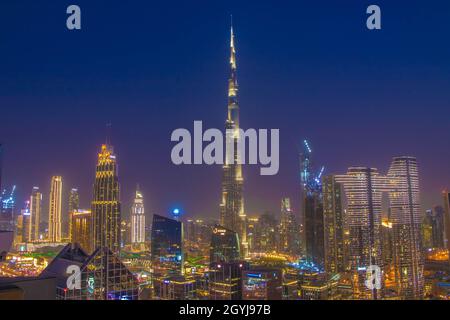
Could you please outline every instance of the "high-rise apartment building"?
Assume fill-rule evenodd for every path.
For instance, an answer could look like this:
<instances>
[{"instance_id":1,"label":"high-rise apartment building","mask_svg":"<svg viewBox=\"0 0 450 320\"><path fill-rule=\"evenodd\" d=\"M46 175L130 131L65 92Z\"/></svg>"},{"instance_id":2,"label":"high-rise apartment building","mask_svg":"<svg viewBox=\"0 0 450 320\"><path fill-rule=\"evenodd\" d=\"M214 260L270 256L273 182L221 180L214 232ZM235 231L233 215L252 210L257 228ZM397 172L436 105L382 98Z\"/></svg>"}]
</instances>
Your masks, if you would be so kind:
<instances>
[{"instance_id":1,"label":"high-rise apartment building","mask_svg":"<svg viewBox=\"0 0 450 320\"><path fill-rule=\"evenodd\" d=\"M51 182L50 194L49 201L49 210L48 233L48 237L50 242L61 242L61 215L62 193L62 176L53 176Z\"/></svg>"}]
</instances>

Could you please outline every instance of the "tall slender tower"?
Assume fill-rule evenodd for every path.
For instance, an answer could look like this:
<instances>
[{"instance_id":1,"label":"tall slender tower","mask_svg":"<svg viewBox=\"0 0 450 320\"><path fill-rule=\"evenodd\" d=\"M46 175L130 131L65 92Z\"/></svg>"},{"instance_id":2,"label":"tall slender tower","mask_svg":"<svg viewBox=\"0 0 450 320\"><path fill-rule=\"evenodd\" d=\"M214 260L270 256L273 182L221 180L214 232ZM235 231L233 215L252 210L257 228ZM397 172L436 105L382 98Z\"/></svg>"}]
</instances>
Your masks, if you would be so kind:
<instances>
[{"instance_id":1,"label":"tall slender tower","mask_svg":"<svg viewBox=\"0 0 450 320\"><path fill-rule=\"evenodd\" d=\"M120 249L120 233L121 213L117 161L111 145L103 144L98 155L98 162L96 168L96 173L94 185L94 192L92 204L93 226L93 239L94 243L92 249L94 250L100 247L108 247L113 253L118 253Z\"/></svg>"},{"instance_id":2,"label":"tall slender tower","mask_svg":"<svg viewBox=\"0 0 450 320\"><path fill-rule=\"evenodd\" d=\"M234 144L234 151L233 160L230 164L228 157L223 168L222 191L222 200L220 206L220 217L221 225L225 226L238 234L241 245L243 257L247 254L246 217L244 210L243 187L242 166L238 158L237 148L240 137L239 132L239 106L237 96L238 92L236 56L235 42L234 37L233 28L231 25L230 54L230 75L228 83L228 114L226 124L227 135L233 135L227 139L233 138Z\"/></svg>"},{"instance_id":3,"label":"tall slender tower","mask_svg":"<svg viewBox=\"0 0 450 320\"><path fill-rule=\"evenodd\" d=\"M139 244L145 242L145 213L143 200L143 196L139 188L137 188L135 197L134 202L131 209L131 240L132 244Z\"/></svg>"},{"instance_id":4,"label":"tall slender tower","mask_svg":"<svg viewBox=\"0 0 450 320\"><path fill-rule=\"evenodd\" d=\"M53 176L51 182L50 196L49 205L49 212L48 233L49 241L54 242L61 242L61 212L62 190L62 176Z\"/></svg>"},{"instance_id":5,"label":"tall slender tower","mask_svg":"<svg viewBox=\"0 0 450 320\"><path fill-rule=\"evenodd\" d=\"M29 227L28 234L29 241L33 242L39 240L39 231L41 215L42 205L42 193L40 192L38 187L34 187L30 199L30 222Z\"/></svg>"},{"instance_id":6,"label":"tall slender tower","mask_svg":"<svg viewBox=\"0 0 450 320\"><path fill-rule=\"evenodd\" d=\"M403 156L393 158L388 174L390 186L390 219L392 223L393 245L393 261L395 273L395 277L400 296L404 299L421 299L423 296L424 278L423 273L424 265L422 249L421 226L422 218L420 204L418 168L416 158L412 157Z\"/></svg>"},{"instance_id":7,"label":"tall slender tower","mask_svg":"<svg viewBox=\"0 0 450 320\"><path fill-rule=\"evenodd\" d=\"M450 190L446 189L442 193L444 201L444 205L445 211L444 216L445 236L445 240L447 251L448 249L450 253ZM450 258L449 261L450 263Z\"/></svg>"},{"instance_id":8,"label":"tall slender tower","mask_svg":"<svg viewBox=\"0 0 450 320\"><path fill-rule=\"evenodd\" d=\"M68 231L69 239L72 239L72 233L73 213L79 209L79 193L77 188L72 188L69 195L69 202L68 204L69 208L68 212L69 222Z\"/></svg>"}]
</instances>

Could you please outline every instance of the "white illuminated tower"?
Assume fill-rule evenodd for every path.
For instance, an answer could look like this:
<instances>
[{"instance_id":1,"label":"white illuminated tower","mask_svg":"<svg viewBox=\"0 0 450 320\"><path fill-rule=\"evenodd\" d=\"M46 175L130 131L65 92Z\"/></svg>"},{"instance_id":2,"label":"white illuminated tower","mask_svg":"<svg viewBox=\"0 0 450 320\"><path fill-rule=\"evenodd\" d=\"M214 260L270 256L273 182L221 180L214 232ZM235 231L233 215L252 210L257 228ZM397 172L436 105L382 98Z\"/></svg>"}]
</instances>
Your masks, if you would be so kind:
<instances>
[{"instance_id":1,"label":"white illuminated tower","mask_svg":"<svg viewBox=\"0 0 450 320\"><path fill-rule=\"evenodd\" d=\"M143 196L139 188L136 191L134 202L131 209L131 244L140 244L145 242L145 213L143 200Z\"/></svg>"}]
</instances>

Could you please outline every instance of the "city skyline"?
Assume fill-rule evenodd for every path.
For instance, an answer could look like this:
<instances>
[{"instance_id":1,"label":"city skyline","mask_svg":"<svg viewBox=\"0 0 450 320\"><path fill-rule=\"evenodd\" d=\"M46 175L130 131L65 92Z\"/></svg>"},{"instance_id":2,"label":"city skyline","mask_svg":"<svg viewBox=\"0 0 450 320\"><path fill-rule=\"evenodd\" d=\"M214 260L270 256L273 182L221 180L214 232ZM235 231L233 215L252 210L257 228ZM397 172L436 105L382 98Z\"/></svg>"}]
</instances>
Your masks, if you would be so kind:
<instances>
[{"instance_id":1,"label":"city skyline","mask_svg":"<svg viewBox=\"0 0 450 320\"><path fill-rule=\"evenodd\" d=\"M448 132L450 68L444 53L450 49L431 28L442 26L434 20L423 30L409 29L410 19L422 20L422 15L394 20L392 14L402 9L399 4L351 5L289 4L281 10L259 2L260 11L247 4L231 3L226 7L238 15L228 15L228 36L224 40L219 30L225 10L217 12L208 4L170 8L163 4L135 6L108 6L103 18L92 20L99 5L85 2L67 6L66 33L51 32L53 10L60 7L44 0L42 5L7 4L8 10L36 9L29 25L46 9L43 31L53 41L49 42L26 24L14 31L20 41L7 35L4 43L14 45L15 54L6 51L4 73L0 73L0 103L5 104L0 133L0 299L21 300L450 300L450 213ZM132 13L136 15L108 28L103 23ZM157 18L139 20L141 12L152 8ZM362 30L355 31L357 9L361 9ZM317 25L308 32L302 29L306 22ZM408 13L422 6L414 2L407 9ZM42 44L32 45L40 37Z\"/></svg>"},{"instance_id":2,"label":"city skyline","mask_svg":"<svg viewBox=\"0 0 450 320\"><path fill-rule=\"evenodd\" d=\"M107 38L104 44L106 48L125 55L124 60L115 54L96 68L92 65L104 51L92 43L93 37L106 31L92 27L76 36L52 30L57 22L50 14L56 9L44 2L35 12L47 11L50 18L43 28L65 44L69 41L80 45L87 41L95 47L87 66L99 72L98 80L90 70L85 75L69 67L72 77L55 79L27 65L18 65L28 55L23 50L19 58L7 56L12 62L0 79L2 86L1 104L9 107L1 111L5 121L0 130L4 151L4 186L18 185L18 203L29 196L33 186L39 186L48 202L50 176L61 175L64 179L63 208L67 206L67 188L79 187L81 207L88 207L91 200L93 165L95 150L105 139L106 123L113 123L112 142L120 159L122 193L121 198L126 216L133 201L134 186L139 183L147 200L147 213L167 214L173 206L181 207L187 216L217 217L221 189L209 187L220 184L221 172L219 167L176 167L170 163L170 131L178 127L186 127L196 119L204 119L208 126L222 128L226 99L227 49L229 13L233 12L238 41L243 127L281 127L280 173L274 177L259 177L252 166L244 166L246 213L252 215L268 210L278 214L279 198L289 195L296 216L300 211L298 156L304 138L311 140L316 162L325 164L325 174L343 174L349 166L375 167L385 173L391 157L408 154L417 157L421 173L422 206L424 210L442 202L439 194L447 186L445 179L450 173L445 161L449 151L442 147L449 134L445 127L446 106L450 98L443 88L449 71L444 58L449 46L428 39L403 37L401 44L415 48L406 62L401 59L404 49L382 30L378 35L367 34L362 28L356 28L364 19L339 20L342 30L368 49L356 48L338 32L327 29L335 9L345 17L355 14L358 8L341 8L331 4L323 12L315 5L307 6L308 10L299 11L301 19L295 20L293 15L276 9L270 17L266 5L248 21L243 18L251 6L234 4L226 13L214 12L206 22L210 29L198 26L183 39L173 30L167 30L167 36L175 40L155 51L147 44L139 44L134 37L128 41L129 51L118 48ZM406 27L420 28L401 19L395 20L388 13L384 19L396 35ZM48 61L47 55L54 45L43 39L40 51L31 62ZM108 69L114 61L121 71L127 65L133 72L123 74L123 81L116 80ZM343 44L331 61L328 57L328 48L335 43L326 32L336 35ZM15 44L18 50L24 49L13 40L22 35L27 39L31 36L19 28L6 37L6 44ZM13 66L31 79L22 87L14 86ZM151 29L154 21L148 21L122 28L140 27L143 34L159 38ZM320 15L323 29L312 30L301 28ZM184 16L175 13L182 23L191 23L202 12ZM78 50L74 54L64 51L65 55L79 61L86 61L87 56ZM423 52L418 42L439 49L440 55ZM34 155L32 167L26 167L24 163L29 148ZM83 4L87 16L99 8L94 4ZM19 122L35 133L33 139L27 139ZM56 138L45 127L50 121L60 133ZM123 90L108 97L104 94L114 85ZM399 12L398 5L383 4L387 12ZM186 183L194 176L198 182L195 188L189 188ZM83 84L83 79L96 82L90 90ZM68 62L64 56L53 61L57 65ZM82 115L92 107L96 109L88 118ZM317 39L325 35L326 44L320 45ZM327 92L334 100L325 99L320 92ZM101 25L104 17L98 16L95 25ZM20 5L10 5L12 12L20 9ZM414 2L404 15L417 8ZM274 46L267 46L265 37L269 37ZM111 8L111 15L118 15L118 8ZM135 11L127 8L123 14L127 16ZM174 56L172 52L179 49L183 54ZM345 54L357 59L353 64ZM432 24L420 27L431 28L439 26ZM135 55L136 63L126 58ZM381 49L379 45L388 46L391 50ZM340 70L346 70L347 77L343 77ZM31 17L26 23L32 24L35 20ZM411 140L410 131L417 132ZM186 9L191 12L199 8L195 7ZM6 17L2 21L14 24ZM415 92L415 99L411 99L411 91ZM177 61L174 67L167 63ZM393 103L397 112L391 112ZM372 121L363 121L369 115ZM163 59L162 54L172 53Z\"/></svg>"}]
</instances>

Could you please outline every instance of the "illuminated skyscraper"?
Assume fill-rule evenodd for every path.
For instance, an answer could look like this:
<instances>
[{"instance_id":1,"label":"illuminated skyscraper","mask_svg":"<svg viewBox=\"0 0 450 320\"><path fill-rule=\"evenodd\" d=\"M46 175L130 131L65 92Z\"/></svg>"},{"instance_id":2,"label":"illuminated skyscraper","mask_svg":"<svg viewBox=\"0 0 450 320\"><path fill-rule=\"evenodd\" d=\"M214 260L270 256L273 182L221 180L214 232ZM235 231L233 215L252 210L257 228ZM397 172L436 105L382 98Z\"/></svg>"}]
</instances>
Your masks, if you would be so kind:
<instances>
[{"instance_id":1,"label":"illuminated skyscraper","mask_svg":"<svg viewBox=\"0 0 450 320\"><path fill-rule=\"evenodd\" d=\"M324 227L325 262L325 271L329 274L333 274L345 271L346 264L344 250L344 213L342 201L342 188L340 183L336 182L335 178L332 174L328 176L324 176L322 180L323 194L323 205Z\"/></svg>"},{"instance_id":2,"label":"illuminated skyscraper","mask_svg":"<svg viewBox=\"0 0 450 320\"><path fill-rule=\"evenodd\" d=\"M378 299L382 298L383 284L379 290L375 286L372 290L366 287L365 281L367 280L368 267L373 265L378 266L383 269L381 226L382 220L381 214L382 196L383 191L387 191L387 181L385 177L379 175L377 169L365 167L350 167L346 175L339 175L335 176L336 182L343 184L347 200L347 220L349 231L350 244L349 253L349 260L352 273L354 296L357 299Z\"/></svg>"},{"instance_id":3,"label":"illuminated skyscraper","mask_svg":"<svg viewBox=\"0 0 450 320\"><path fill-rule=\"evenodd\" d=\"M243 188L242 166L238 157L237 147L240 136L239 131L240 126L239 121L239 106L237 96L238 92L236 56L233 28L231 26L230 57L230 77L228 83L228 115L226 123L227 134L233 133L234 149L234 156L231 164L228 158L223 167L222 190L222 200L220 206L220 224L238 233L243 255L247 255L246 222L246 217L244 209Z\"/></svg>"},{"instance_id":4,"label":"illuminated skyscraper","mask_svg":"<svg viewBox=\"0 0 450 320\"><path fill-rule=\"evenodd\" d=\"M38 241L39 239L39 229L41 217L42 205L42 193L40 192L38 187L33 187L32 194L30 198L30 221L28 233L29 233L28 237L31 242Z\"/></svg>"},{"instance_id":5,"label":"illuminated skyscraper","mask_svg":"<svg viewBox=\"0 0 450 320\"><path fill-rule=\"evenodd\" d=\"M98 162L96 168L96 173L94 185L94 195L92 203L93 227L93 250L102 247L107 247L114 253L118 253L120 249L120 237L121 209L119 187L117 160L113 150L112 146L104 144L98 156Z\"/></svg>"},{"instance_id":6,"label":"illuminated skyscraper","mask_svg":"<svg viewBox=\"0 0 450 320\"><path fill-rule=\"evenodd\" d=\"M159 276L176 275L181 275L185 273L183 267L184 265L183 242L183 225L181 222L155 214L153 216L151 238L151 251L154 273Z\"/></svg>"},{"instance_id":7,"label":"illuminated skyscraper","mask_svg":"<svg viewBox=\"0 0 450 320\"><path fill-rule=\"evenodd\" d=\"M283 198L281 201L281 208L280 231L279 229L280 235L279 247L280 251L289 254L299 254L300 247L299 238L299 232L296 221L294 213L291 207L291 203L289 198Z\"/></svg>"},{"instance_id":8,"label":"illuminated skyscraper","mask_svg":"<svg viewBox=\"0 0 450 320\"><path fill-rule=\"evenodd\" d=\"M323 208L323 201L321 177L325 168L323 166L317 174L313 172L312 158L312 151L307 141L303 141L303 150L300 157L302 192L302 209L301 223L303 227L302 232L303 247L305 251L307 260L319 266L323 266L324 262L324 241Z\"/></svg>"},{"instance_id":9,"label":"illuminated skyscraper","mask_svg":"<svg viewBox=\"0 0 450 320\"><path fill-rule=\"evenodd\" d=\"M233 231L225 228L221 226L216 225L213 230L211 238L210 255L210 263L228 263L238 261L240 258L240 247L237 234Z\"/></svg>"},{"instance_id":10,"label":"illuminated skyscraper","mask_svg":"<svg viewBox=\"0 0 450 320\"><path fill-rule=\"evenodd\" d=\"M48 224L49 240L51 242L61 242L61 213L62 191L62 176L53 176L51 182L50 194L49 201L49 220Z\"/></svg>"},{"instance_id":11,"label":"illuminated skyscraper","mask_svg":"<svg viewBox=\"0 0 450 320\"><path fill-rule=\"evenodd\" d=\"M136 190L136 195L131 210L131 243L136 244L145 243L145 213L144 208L143 197L142 193L138 190Z\"/></svg>"},{"instance_id":12,"label":"illuminated skyscraper","mask_svg":"<svg viewBox=\"0 0 450 320\"><path fill-rule=\"evenodd\" d=\"M92 253L92 214L91 210L85 210L77 209L70 213L72 223L70 232L71 236L71 243L77 243L88 253Z\"/></svg>"},{"instance_id":13,"label":"illuminated skyscraper","mask_svg":"<svg viewBox=\"0 0 450 320\"><path fill-rule=\"evenodd\" d=\"M424 263L422 253L421 225L422 219L420 204L418 168L416 158L403 156L405 157L394 157L388 173L390 188L390 221L392 222L393 244L393 259L397 285L400 296L405 299L421 299L423 295L424 278L423 273Z\"/></svg>"}]
</instances>

